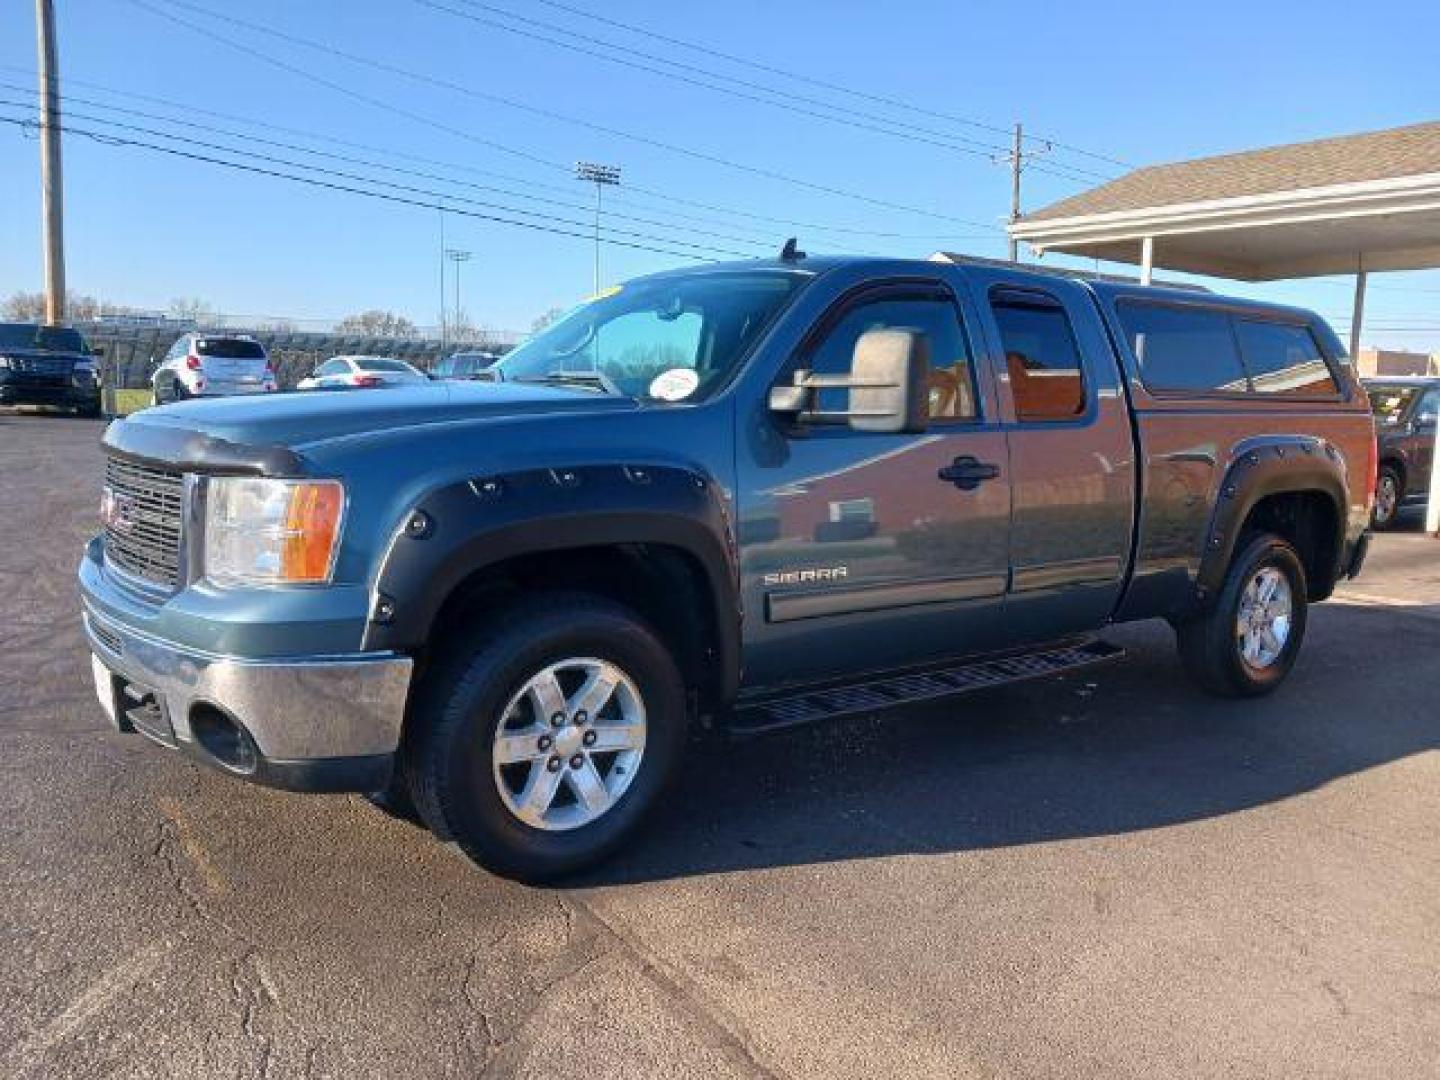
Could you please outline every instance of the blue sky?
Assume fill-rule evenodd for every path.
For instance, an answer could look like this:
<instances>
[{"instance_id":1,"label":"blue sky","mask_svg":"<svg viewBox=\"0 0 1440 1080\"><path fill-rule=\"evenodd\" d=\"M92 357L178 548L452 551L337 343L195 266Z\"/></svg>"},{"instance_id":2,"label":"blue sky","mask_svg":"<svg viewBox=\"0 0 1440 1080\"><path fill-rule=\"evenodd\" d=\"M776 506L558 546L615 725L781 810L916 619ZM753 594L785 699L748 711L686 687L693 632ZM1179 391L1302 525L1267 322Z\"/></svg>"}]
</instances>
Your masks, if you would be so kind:
<instances>
[{"instance_id":1,"label":"blue sky","mask_svg":"<svg viewBox=\"0 0 1440 1080\"><path fill-rule=\"evenodd\" d=\"M644 37L532 0L432 0L475 17L466 20L417 0L189 2L531 108L531 112L279 40L160 0L144 2L202 27L200 34L129 0L56 0L68 95L179 119L185 126L72 103L72 128L125 123L251 149L235 156L258 167L296 169L257 159L260 153L373 177L377 169L215 135L217 127L432 174L387 178L456 199L451 206L512 217L518 208L575 222L554 227L586 232L592 192L565 172L577 158L621 164L625 183L606 200L614 210L648 222L607 220L672 250L770 251L796 231L807 249L925 255L939 247L1003 256L1009 177L985 146L1006 141L1002 133L842 95L669 45L654 33L1000 128L1020 118L1030 130L1119 161L1144 164L1434 119L1440 99L1440 7L1431 0L1371 4L1212 2L1202 10L1154 3L1029 4L912 0L908 3L732 0L722 4L565 0L569 6L648 29ZM439 318L439 214L69 135L66 142L67 247L71 288L142 307L164 307L173 296L201 296L227 314L329 319L368 307L391 308L427 324ZM591 242L447 214L446 243L475 253L462 272L462 304L481 325L524 330L537 313L591 291ZM682 80L630 68L474 21L479 18L554 37L539 21L741 78L821 100L922 128L904 139L717 93ZM12 125L0 125L0 295L40 285L37 142ZM1368 310L1377 343L1440 350L1440 272L1376 276ZM28 98L34 70L32 5L15 1L0 11L0 80L0 99ZM1333 279L1244 290L1317 308L1342 325L1349 312L1348 281ZM689 261L682 256L606 246L603 277L614 280ZM1089 177L1028 174L1024 201L1031 209L1082 189ZM1100 159L1055 150L1041 163L1064 170L1123 171ZM248 119L260 126L177 110L136 94ZM931 144L937 141L978 143L967 152ZM317 142L316 134L377 149Z\"/></svg>"}]
</instances>

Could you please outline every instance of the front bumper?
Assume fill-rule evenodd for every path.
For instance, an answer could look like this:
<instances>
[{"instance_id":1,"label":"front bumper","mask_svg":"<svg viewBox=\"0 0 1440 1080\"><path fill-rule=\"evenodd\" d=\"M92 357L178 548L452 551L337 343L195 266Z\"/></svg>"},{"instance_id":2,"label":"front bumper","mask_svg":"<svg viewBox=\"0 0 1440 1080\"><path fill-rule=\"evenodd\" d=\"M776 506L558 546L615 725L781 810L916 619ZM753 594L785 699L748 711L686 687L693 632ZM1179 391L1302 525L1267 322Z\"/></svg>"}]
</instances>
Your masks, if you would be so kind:
<instances>
[{"instance_id":1,"label":"front bumper","mask_svg":"<svg viewBox=\"0 0 1440 1080\"><path fill-rule=\"evenodd\" d=\"M98 410L101 403L100 386L93 384L77 384L69 380L62 382L40 378L32 379L10 374L8 378L0 379L0 404L45 405Z\"/></svg>"},{"instance_id":2,"label":"front bumper","mask_svg":"<svg viewBox=\"0 0 1440 1080\"><path fill-rule=\"evenodd\" d=\"M412 669L411 658L389 653L250 659L210 654L156 638L103 615L86 602L83 615L101 705L117 729L138 732L235 775L270 786L307 791L378 791L388 784L398 744Z\"/></svg>"}]
</instances>

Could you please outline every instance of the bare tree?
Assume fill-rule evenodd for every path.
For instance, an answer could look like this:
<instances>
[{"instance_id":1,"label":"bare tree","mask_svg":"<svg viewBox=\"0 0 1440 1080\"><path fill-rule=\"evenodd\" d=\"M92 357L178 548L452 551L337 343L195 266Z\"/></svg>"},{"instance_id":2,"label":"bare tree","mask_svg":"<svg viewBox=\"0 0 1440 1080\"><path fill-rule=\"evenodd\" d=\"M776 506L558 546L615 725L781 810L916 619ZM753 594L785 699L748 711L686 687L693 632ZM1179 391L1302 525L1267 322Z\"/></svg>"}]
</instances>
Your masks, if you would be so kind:
<instances>
[{"instance_id":1,"label":"bare tree","mask_svg":"<svg viewBox=\"0 0 1440 1080\"><path fill-rule=\"evenodd\" d=\"M465 310L461 309L451 313L451 317L447 325L449 338L453 343L474 346L481 349L493 348L503 343L503 336L492 329L474 324Z\"/></svg>"},{"instance_id":2,"label":"bare tree","mask_svg":"<svg viewBox=\"0 0 1440 1080\"><path fill-rule=\"evenodd\" d=\"M531 334L537 334L546 329L564 315L568 309L556 306L548 309L532 321L530 328Z\"/></svg>"},{"instance_id":3,"label":"bare tree","mask_svg":"<svg viewBox=\"0 0 1440 1080\"><path fill-rule=\"evenodd\" d=\"M198 297L179 297L171 300L168 311L173 318L200 324L218 322L221 316L219 312L206 301Z\"/></svg>"},{"instance_id":4,"label":"bare tree","mask_svg":"<svg viewBox=\"0 0 1440 1080\"><path fill-rule=\"evenodd\" d=\"M409 338L418 336L418 329L415 323L409 319L391 311L379 309L370 309L346 317L335 324L335 332L345 334L354 334L375 337Z\"/></svg>"},{"instance_id":5,"label":"bare tree","mask_svg":"<svg viewBox=\"0 0 1440 1080\"><path fill-rule=\"evenodd\" d=\"M68 292L66 303L69 318L74 321L88 321L104 315L136 314L135 308L98 299L91 295ZM0 305L0 315L11 321L30 322L41 321L44 311L44 294L37 292L16 291Z\"/></svg>"}]
</instances>

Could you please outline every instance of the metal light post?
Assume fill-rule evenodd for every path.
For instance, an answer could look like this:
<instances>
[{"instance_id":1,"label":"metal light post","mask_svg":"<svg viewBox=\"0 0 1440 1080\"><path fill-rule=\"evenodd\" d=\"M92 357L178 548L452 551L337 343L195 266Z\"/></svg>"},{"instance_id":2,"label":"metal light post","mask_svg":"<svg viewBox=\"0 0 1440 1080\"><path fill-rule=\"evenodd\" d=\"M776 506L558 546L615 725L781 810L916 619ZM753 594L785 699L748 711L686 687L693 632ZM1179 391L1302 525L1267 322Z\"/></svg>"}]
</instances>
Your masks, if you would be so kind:
<instances>
[{"instance_id":1,"label":"metal light post","mask_svg":"<svg viewBox=\"0 0 1440 1080\"><path fill-rule=\"evenodd\" d=\"M452 248L445 248L444 253L445 257L455 264L453 273L454 281L455 301L453 311L453 316L458 327L461 308L460 303L460 264L472 259L472 251Z\"/></svg>"},{"instance_id":2,"label":"metal light post","mask_svg":"<svg viewBox=\"0 0 1440 1080\"><path fill-rule=\"evenodd\" d=\"M594 232L594 292L598 293L601 287L600 258L600 227L603 186L616 186L620 185L621 167L617 165L609 165L580 161L575 165L575 174L577 179L595 184L596 194Z\"/></svg>"}]
</instances>

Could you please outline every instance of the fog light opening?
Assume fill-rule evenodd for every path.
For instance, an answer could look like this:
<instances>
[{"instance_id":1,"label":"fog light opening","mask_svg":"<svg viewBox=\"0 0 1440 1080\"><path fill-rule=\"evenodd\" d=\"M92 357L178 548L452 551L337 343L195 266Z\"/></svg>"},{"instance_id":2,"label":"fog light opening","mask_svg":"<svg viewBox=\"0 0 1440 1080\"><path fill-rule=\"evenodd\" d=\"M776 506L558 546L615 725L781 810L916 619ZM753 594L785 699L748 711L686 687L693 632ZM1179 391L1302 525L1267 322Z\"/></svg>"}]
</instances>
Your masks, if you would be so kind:
<instances>
[{"instance_id":1,"label":"fog light opening","mask_svg":"<svg viewBox=\"0 0 1440 1080\"><path fill-rule=\"evenodd\" d=\"M244 775L254 774L258 766L259 755L253 739L243 725L217 707L203 703L193 706L190 715L191 730L195 739L207 753L226 769Z\"/></svg>"}]
</instances>

